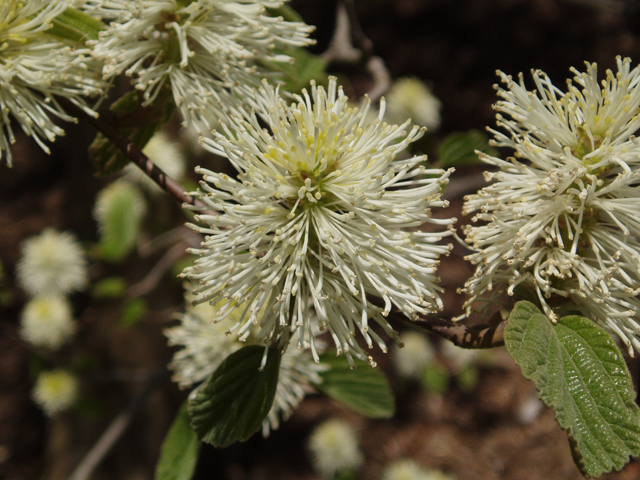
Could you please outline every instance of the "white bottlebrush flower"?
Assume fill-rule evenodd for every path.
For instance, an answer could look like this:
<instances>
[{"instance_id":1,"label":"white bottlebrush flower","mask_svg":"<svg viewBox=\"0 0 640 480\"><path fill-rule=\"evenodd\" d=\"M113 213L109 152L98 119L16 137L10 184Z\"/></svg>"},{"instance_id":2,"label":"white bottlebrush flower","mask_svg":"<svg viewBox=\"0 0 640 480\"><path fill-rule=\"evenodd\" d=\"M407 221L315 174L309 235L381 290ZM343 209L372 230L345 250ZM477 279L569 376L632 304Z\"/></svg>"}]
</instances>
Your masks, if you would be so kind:
<instances>
[{"instance_id":1,"label":"white bottlebrush flower","mask_svg":"<svg viewBox=\"0 0 640 480\"><path fill-rule=\"evenodd\" d=\"M535 291L546 314L553 319L558 317L553 307L567 303L620 337L632 354L632 346L640 351L640 298L640 191L637 187L640 176L640 141L633 136L640 126L640 68L630 69L631 60L617 58L617 73L607 71L605 80L598 84L596 64L587 64L585 73L572 69L575 76L566 93L555 87L544 72L533 71L536 91L527 91L522 75L517 83L503 73L499 73L507 88L498 88L498 123L507 133L494 131L495 145L515 149L515 156L504 160L481 154L482 161L501 169L485 176L495 183L466 198L464 213L478 212L473 219L488 222L480 226L466 228L467 241L477 252L467 257L478 266L475 276L467 282L464 291L472 295L466 305L468 313L476 301L494 301L504 292L511 295L519 284ZM487 299L484 292L492 292Z\"/></svg>"},{"instance_id":2,"label":"white bottlebrush flower","mask_svg":"<svg viewBox=\"0 0 640 480\"><path fill-rule=\"evenodd\" d=\"M66 370L60 369L44 372L39 374L32 392L32 397L36 404L50 417L67 410L77 401L79 394L79 384L78 380L73 374Z\"/></svg>"},{"instance_id":3,"label":"white bottlebrush flower","mask_svg":"<svg viewBox=\"0 0 640 480\"><path fill-rule=\"evenodd\" d=\"M392 338L398 337L385 318L394 304L411 319L443 308L435 275L440 255L449 253L451 246L435 243L452 232L426 232L416 229L426 223L451 226L455 219L432 219L429 208L447 205L440 197L441 186L447 183L450 171L424 169L422 156L399 160L394 157L422 134L418 126L406 132L407 124L391 126L381 122L385 106L374 123L365 122L369 101L361 112L348 107L346 96L332 77L327 91L313 84L311 96L305 91L290 107L267 82L255 95L256 112L226 117L223 134L204 140L204 148L228 158L238 171L238 180L200 167L195 170L203 175L202 191L192 192L206 205L194 220L207 226L190 225L196 231L206 235L201 248L190 251L200 256L182 275L199 282L196 302L224 302L214 318L220 322L238 308L242 313L230 330L243 338L258 323L258 338L271 344L286 343L297 333L297 347L310 347L317 360L312 332L318 321L320 330L328 329L339 351L352 362L351 354L374 363L354 338L358 330L370 348L375 342L386 352L386 344L368 325L376 322ZM381 296L384 306L380 308L368 301L368 295ZM271 130L262 129L258 115ZM256 315L264 309L261 319Z\"/></svg>"},{"instance_id":4,"label":"white bottlebrush flower","mask_svg":"<svg viewBox=\"0 0 640 480\"><path fill-rule=\"evenodd\" d=\"M84 103L81 97L102 94L104 83L96 74L99 65L91 60L86 49L47 34L47 30L52 27L52 20L69 6L68 1L58 0L3 0L0 4L0 155L6 150L7 162L11 166L12 158L9 146L16 142L11 123L14 118L25 133L30 136L48 153L44 140L53 141L65 132L50 119L51 114L67 121L74 121L73 117L66 114L55 97L64 97L89 113L95 115Z\"/></svg>"},{"instance_id":5,"label":"white bottlebrush flower","mask_svg":"<svg viewBox=\"0 0 640 480\"><path fill-rule=\"evenodd\" d=\"M32 298L25 306L21 315L21 336L29 343L36 346L56 350L63 346L75 333L76 325L73 319L71 306L66 298L60 295L43 295Z\"/></svg>"},{"instance_id":6,"label":"white bottlebrush flower","mask_svg":"<svg viewBox=\"0 0 640 480\"><path fill-rule=\"evenodd\" d=\"M403 377L419 378L426 366L433 362L435 355L433 348L425 335L418 332L409 331L401 334L399 339L403 347L396 346L393 351L393 356L397 370Z\"/></svg>"},{"instance_id":7,"label":"white bottlebrush flower","mask_svg":"<svg viewBox=\"0 0 640 480\"><path fill-rule=\"evenodd\" d=\"M409 117L415 124L423 126L430 130L436 130L440 124L440 113L441 103L421 80L409 77L396 80L389 91L386 96L387 106L387 118L393 122L402 123Z\"/></svg>"},{"instance_id":8,"label":"white bottlebrush flower","mask_svg":"<svg viewBox=\"0 0 640 480\"><path fill-rule=\"evenodd\" d=\"M170 177L175 180L179 180L184 176L186 165L186 160L183 152L179 144L171 140L168 135L161 131L152 137L142 151L151 161ZM125 180L136 183L152 194L162 193L162 189L152 180L136 165L128 163L123 170Z\"/></svg>"},{"instance_id":9,"label":"white bottlebrush flower","mask_svg":"<svg viewBox=\"0 0 640 480\"><path fill-rule=\"evenodd\" d=\"M282 18L269 16L264 9L279 7L281 2L249 0L197 0L186 2L178 0L113 0L106 2L99 0L87 0L87 11L113 21L94 44L93 55L105 63L104 76L108 78L124 73L132 78L133 85L143 92L144 104L152 103L166 84L171 88L174 100L184 119L199 131L211 131L222 105L234 105L234 90L244 90L247 85L256 85L262 76L257 74L258 61L291 61L290 57L275 53L274 49L290 46L303 46L312 43L307 37L313 28L302 23L286 22Z\"/></svg>"},{"instance_id":10,"label":"white bottlebrush flower","mask_svg":"<svg viewBox=\"0 0 640 480\"><path fill-rule=\"evenodd\" d=\"M240 342L236 336L227 335L227 324L212 322L218 307L207 304L200 304L195 306L188 306L186 312L178 316L181 325L165 330L169 345L183 347L174 355L171 367L175 371L174 380L182 387L189 387L203 381L214 372L226 357L248 344L256 344L255 338L251 337L247 342ZM264 437L268 436L270 431L279 428L280 418L287 420L303 399L310 388L311 383L320 383L321 379L319 374L325 367L316 364L308 351L289 348L282 358L273 406L263 424L262 430ZM186 299L188 304L193 297L187 292Z\"/></svg>"},{"instance_id":11,"label":"white bottlebrush flower","mask_svg":"<svg viewBox=\"0 0 640 480\"><path fill-rule=\"evenodd\" d=\"M453 480L451 477L439 471L430 469L428 470L423 468L413 460L404 459L395 462L384 469L382 476L382 480Z\"/></svg>"},{"instance_id":12,"label":"white bottlebrush flower","mask_svg":"<svg viewBox=\"0 0 640 480\"><path fill-rule=\"evenodd\" d=\"M355 433L349 424L339 419L332 419L325 422L316 427L309 438L308 445L314 469L325 478L331 478L337 473L346 470L358 468L363 462L363 455L359 447L359 443Z\"/></svg>"},{"instance_id":13,"label":"white bottlebrush flower","mask_svg":"<svg viewBox=\"0 0 640 480\"><path fill-rule=\"evenodd\" d=\"M460 371L469 365L474 363L478 359L479 353L477 350L467 349L459 347L449 341L443 341L440 345L440 353L444 356L455 373Z\"/></svg>"},{"instance_id":14,"label":"white bottlebrush flower","mask_svg":"<svg viewBox=\"0 0 640 480\"><path fill-rule=\"evenodd\" d=\"M30 238L21 243L22 255L17 265L17 278L20 285L31 295L64 294L84 289L87 283L87 263L83 249L72 234L67 232L60 233L48 227L39 235Z\"/></svg>"}]
</instances>

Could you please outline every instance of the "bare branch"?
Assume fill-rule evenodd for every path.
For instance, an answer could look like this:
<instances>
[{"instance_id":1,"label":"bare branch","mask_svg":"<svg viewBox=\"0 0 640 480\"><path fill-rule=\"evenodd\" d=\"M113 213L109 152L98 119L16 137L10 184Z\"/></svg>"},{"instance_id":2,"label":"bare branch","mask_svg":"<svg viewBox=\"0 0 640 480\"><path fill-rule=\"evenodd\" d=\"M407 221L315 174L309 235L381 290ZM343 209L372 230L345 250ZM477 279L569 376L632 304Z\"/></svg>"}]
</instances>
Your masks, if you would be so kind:
<instances>
[{"instance_id":1,"label":"bare branch","mask_svg":"<svg viewBox=\"0 0 640 480\"><path fill-rule=\"evenodd\" d=\"M77 117L90 124L97 130L104 134L108 139L161 188L180 202L200 207L206 207L206 205L196 198L185 194L185 188L155 165L141 150L141 149L126 136L108 122L101 118L95 118L85 112L81 109L65 99L60 99L60 103L64 106L65 110Z\"/></svg>"},{"instance_id":2,"label":"bare branch","mask_svg":"<svg viewBox=\"0 0 640 480\"><path fill-rule=\"evenodd\" d=\"M504 345L504 329L507 321L503 321L493 326L482 324L470 326L444 319L434 319L422 318L412 324L438 334L444 338L450 341L457 346L469 349L483 349L499 347Z\"/></svg>"},{"instance_id":3,"label":"bare branch","mask_svg":"<svg viewBox=\"0 0 640 480\"><path fill-rule=\"evenodd\" d=\"M353 0L344 0L338 4L336 12L336 24L333 36L329 48L321 55L327 62L343 66L351 65L364 66L373 81L373 85L368 93L369 97L374 101L378 100L389 88L391 84L391 76L382 58L373 55L373 43L364 33L357 18Z\"/></svg>"},{"instance_id":4,"label":"bare branch","mask_svg":"<svg viewBox=\"0 0 640 480\"><path fill-rule=\"evenodd\" d=\"M144 388L118 416L113 420L109 426L103 433L96 443L83 459L72 474L70 475L69 480L88 480L95 469L107 455L118 440L127 429L136 413L140 409L148 395L161 381L168 377L169 371L163 367L155 373L148 377L147 382Z\"/></svg>"}]
</instances>

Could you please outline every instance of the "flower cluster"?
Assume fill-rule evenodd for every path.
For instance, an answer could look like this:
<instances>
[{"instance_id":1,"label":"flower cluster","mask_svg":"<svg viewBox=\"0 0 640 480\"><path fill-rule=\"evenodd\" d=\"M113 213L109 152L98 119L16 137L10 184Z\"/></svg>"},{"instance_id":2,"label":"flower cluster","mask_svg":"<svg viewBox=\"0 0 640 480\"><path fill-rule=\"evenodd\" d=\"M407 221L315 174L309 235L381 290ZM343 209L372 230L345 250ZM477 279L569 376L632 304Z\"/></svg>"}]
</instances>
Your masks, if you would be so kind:
<instances>
[{"instance_id":1,"label":"flower cluster","mask_svg":"<svg viewBox=\"0 0 640 480\"><path fill-rule=\"evenodd\" d=\"M22 255L17 265L17 279L22 288L33 297L26 305L21 316L21 334L25 340L34 345L55 350L63 346L73 335L76 329L71 305L65 295L85 288L88 280L87 265L83 250L72 234L66 232L60 233L48 227L40 235L29 238L22 243Z\"/></svg>"},{"instance_id":2,"label":"flower cluster","mask_svg":"<svg viewBox=\"0 0 640 480\"><path fill-rule=\"evenodd\" d=\"M32 296L52 294L60 295L83 289L87 283L87 264L82 247L71 233L65 232L61 233L47 227L40 235L29 238L22 243L22 256L17 265L17 275L20 285Z\"/></svg>"},{"instance_id":3,"label":"flower cluster","mask_svg":"<svg viewBox=\"0 0 640 480\"><path fill-rule=\"evenodd\" d=\"M316 427L309 438L308 446L314 469L325 478L332 478L342 472L356 469L362 464L364 460L356 434L350 425L344 421L336 418L328 420Z\"/></svg>"},{"instance_id":4,"label":"flower cluster","mask_svg":"<svg viewBox=\"0 0 640 480\"><path fill-rule=\"evenodd\" d=\"M104 77L108 79L123 73L131 77L136 88L143 92L144 105L152 104L166 84L170 87L175 102L186 122L200 132L210 131L220 111L236 103L234 91L248 92L247 85L256 85L260 76L256 75L259 61L289 61L290 57L274 52L289 46L304 46L313 42L306 37L313 29L303 23L287 22L280 17L270 16L264 8L278 8L281 2L268 2L253 0L155 0L151 2L146 0L88 0L84 8L89 13L112 23L101 33L98 41L92 43L94 57L104 62Z\"/></svg>"},{"instance_id":5,"label":"flower cluster","mask_svg":"<svg viewBox=\"0 0 640 480\"><path fill-rule=\"evenodd\" d=\"M229 355L248 344L254 344L258 342L253 335L245 342L240 342L236 336L225 335L227 327L223 324L211 322L219 307L206 304L200 304L195 306L189 306L184 314L179 315L180 325L167 329L165 333L169 340L169 345L183 347L175 353L171 366L175 373L174 379L181 387L190 387L207 379ZM273 406L263 424L262 431L265 438L273 430L279 428L280 418L287 420L310 389L311 382L317 384L321 382L319 374L326 367L315 364L308 351L291 348L282 356ZM188 289L185 302L189 304L193 297ZM235 315L240 315L239 310Z\"/></svg>"},{"instance_id":6,"label":"flower cluster","mask_svg":"<svg viewBox=\"0 0 640 480\"><path fill-rule=\"evenodd\" d=\"M428 170L421 166L424 156L399 160L395 157L423 132L416 126L407 133L408 122L400 126L383 124L384 100L378 120L367 122L368 100L361 111L349 107L346 96L332 77L327 90L313 84L311 94L306 91L289 106L266 81L255 97L256 111L225 117L224 133L203 141L206 149L228 158L238 171L238 179L201 168L196 170L203 175L202 191L192 192L206 205L194 220L207 226L192 225L193 229L206 235L193 266L184 270L183 276L199 281L196 302L221 303L214 321L222 321L238 308L242 312L229 330L244 338L259 324L258 338L273 344L287 344L296 333L298 347L310 347L317 360L313 338L314 324L330 332L339 352L373 362L354 339L358 329L370 349L375 341L386 352L385 342L368 325L377 322L390 337L398 337L385 318L394 305L410 318L442 309L435 273L440 255L449 253L451 246L436 243L452 231L432 232L414 230L427 222L451 227L455 219L433 219L429 208L447 205L440 197L441 186L447 182L450 171ZM382 297L383 307L370 303L369 295Z\"/></svg>"},{"instance_id":7,"label":"flower cluster","mask_svg":"<svg viewBox=\"0 0 640 480\"><path fill-rule=\"evenodd\" d=\"M64 135L64 130L55 124L48 115L52 114L66 121L74 121L73 117L66 114L56 98L64 97L88 113L95 115L85 104L82 97L100 95L105 85L101 79L95 77L96 65L91 59L88 50L46 33L52 26L52 20L70 6L69 2L61 0L31 0L27 2L16 0L6 0L0 3L0 155L6 150L7 162L11 166L12 158L9 146L15 142L15 137L11 124L12 117L18 122L25 133L30 136L48 153L44 140L54 141L57 135Z\"/></svg>"},{"instance_id":8,"label":"flower cluster","mask_svg":"<svg viewBox=\"0 0 640 480\"><path fill-rule=\"evenodd\" d=\"M79 384L78 380L73 374L66 370L60 369L49 371L45 371L39 374L32 392L32 396L35 402L42 408L46 415L50 417L67 410L77 401L79 394Z\"/></svg>"},{"instance_id":9,"label":"flower cluster","mask_svg":"<svg viewBox=\"0 0 640 480\"><path fill-rule=\"evenodd\" d=\"M506 132L493 131L496 146L512 148L516 155L505 160L480 154L483 161L500 169L485 175L493 183L476 194L467 197L463 213L477 212L473 219L487 222L483 225L466 227L466 240L477 251L468 257L478 268L463 290L471 295L466 305L469 313L475 302L496 300L502 293L512 294L519 286L534 291L546 313L552 320L558 316L553 307L568 303L584 315L602 323L610 331L619 335L632 354L632 346L639 351L640 276L640 141L633 136L640 126L640 68L631 69L631 60L617 58L617 72L607 71L605 80L599 83L596 64L587 64L585 73L572 69L575 76L566 93L555 87L543 72L533 71L535 91L527 91L521 74L518 83L499 71L506 88L497 88L501 101L496 104L498 123Z\"/></svg>"}]
</instances>

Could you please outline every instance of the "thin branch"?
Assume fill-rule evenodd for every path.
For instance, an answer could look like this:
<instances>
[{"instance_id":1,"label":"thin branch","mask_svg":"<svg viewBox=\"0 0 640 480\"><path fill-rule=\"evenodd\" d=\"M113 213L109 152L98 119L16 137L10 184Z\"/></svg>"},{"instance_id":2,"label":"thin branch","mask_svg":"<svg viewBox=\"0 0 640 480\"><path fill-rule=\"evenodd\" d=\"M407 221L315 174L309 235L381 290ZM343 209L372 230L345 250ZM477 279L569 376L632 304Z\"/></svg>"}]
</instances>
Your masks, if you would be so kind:
<instances>
[{"instance_id":1,"label":"thin branch","mask_svg":"<svg viewBox=\"0 0 640 480\"><path fill-rule=\"evenodd\" d=\"M343 0L344 5L349 21L351 32L351 38L355 45L362 53L365 61L368 61L371 57L373 53L373 43L366 35L363 30L357 17L356 9L354 0Z\"/></svg>"},{"instance_id":2,"label":"thin branch","mask_svg":"<svg viewBox=\"0 0 640 480\"><path fill-rule=\"evenodd\" d=\"M469 326L441 318L437 319L422 318L416 322L412 322L412 324L438 334L444 338L450 341L457 346L468 349L483 349L499 347L504 345L504 329L506 325L506 320L492 326L484 324Z\"/></svg>"},{"instance_id":3,"label":"thin branch","mask_svg":"<svg viewBox=\"0 0 640 480\"><path fill-rule=\"evenodd\" d=\"M441 318L420 317L417 321L411 321L399 311L395 310L389 314L389 319L408 325L433 332L452 342L453 344L462 348L471 349L485 349L499 347L504 345L504 329L506 325L506 320L493 325L481 324L470 326L461 323ZM368 300L375 304L382 307L381 300L367 296Z\"/></svg>"},{"instance_id":4,"label":"thin branch","mask_svg":"<svg viewBox=\"0 0 640 480\"><path fill-rule=\"evenodd\" d=\"M382 58L373 55L373 43L364 33L357 18L353 0L344 0L337 5L336 16L336 23L333 36L329 47L321 56L329 63L343 67L351 65L364 66L366 71L372 78L373 84L368 93L369 97L374 101L378 100L391 86L391 76Z\"/></svg>"},{"instance_id":5,"label":"thin branch","mask_svg":"<svg viewBox=\"0 0 640 480\"><path fill-rule=\"evenodd\" d=\"M164 367L149 377L147 383L144 388L131 402L112 422L70 476L68 480L87 480L91 477L94 470L104 459L118 440L127 429L136 413L140 409L149 393L164 379L168 376L168 370Z\"/></svg>"},{"instance_id":6,"label":"thin branch","mask_svg":"<svg viewBox=\"0 0 640 480\"><path fill-rule=\"evenodd\" d=\"M131 298L145 295L154 289L158 284L166 272L181 258L185 255L186 247L193 246L186 242L182 242L175 245L167 252L163 256L150 271L143 280L131 286L125 293L126 296Z\"/></svg>"},{"instance_id":7,"label":"thin branch","mask_svg":"<svg viewBox=\"0 0 640 480\"><path fill-rule=\"evenodd\" d=\"M185 194L185 188L155 165L141 150L138 146L116 128L102 118L95 118L65 99L60 99L60 103L64 106L65 110L80 119L90 124L97 130L103 134L123 153L159 186L178 201L184 203L200 207L206 207L206 205L198 199Z\"/></svg>"}]
</instances>

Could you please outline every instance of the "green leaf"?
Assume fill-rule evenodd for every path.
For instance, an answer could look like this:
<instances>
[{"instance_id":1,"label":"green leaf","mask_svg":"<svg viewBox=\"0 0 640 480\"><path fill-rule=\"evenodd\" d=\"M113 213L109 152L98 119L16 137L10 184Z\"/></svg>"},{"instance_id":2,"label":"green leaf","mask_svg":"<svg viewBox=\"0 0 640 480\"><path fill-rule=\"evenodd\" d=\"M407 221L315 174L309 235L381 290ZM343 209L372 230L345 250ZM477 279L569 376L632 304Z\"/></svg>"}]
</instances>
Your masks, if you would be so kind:
<instances>
[{"instance_id":1,"label":"green leaf","mask_svg":"<svg viewBox=\"0 0 640 480\"><path fill-rule=\"evenodd\" d=\"M456 375L456 380L460 390L467 393L472 391L476 386L478 382L478 370L476 366L472 364L468 364L459 371Z\"/></svg>"},{"instance_id":2,"label":"green leaf","mask_svg":"<svg viewBox=\"0 0 640 480\"><path fill-rule=\"evenodd\" d=\"M221 364L197 390L189 405L189 417L199 439L218 447L225 447L237 441L246 441L253 433L259 429L270 410L273 403L278 382L279 369L282 355L278 349L269 348L266 364L263 370L259 370L265 350L264 346L252 345L244 347L228 356Z\"/></svg>"},{"instance_id":3,"label":"green leaf","mask_svg":"<svg viewBox=\"0 0 640 480\"><path fill-rule=\"evenodd\" d=\"M291 93L300 93L304 87L308 87L311 80L315 80L317 84L322 85L326 84L328 77L326 73L327 62L323 58L308 51L302 48L291 48L281 52L293 58L293 63L262 62L264 66L272 70L283 74L284 90Z\"/></svg>"},{"instance_id":4,"label":"green leaf","mask_svg":"<svg viewBox=\"0 0 640 480\"><path fill-rule=\"evenodd\" d=\"M131 251L136 244L145 210L144 198L138 187L123 181L117 181L107 186L98 194L94 211L94 215L98 223L100 235L100 244L102 256L105 260L115 262L120 261Z\"/></svg>"},{"instance_id":5,"label":"green leaf","mask_svg":"<svg viewBox=\"0 0 640 480\"><path fill-rule=\"evenodd\" d=\"M181 407L163 442L161 449L160 456L155 472L154 480L191 480L197 463L199 450L199 442L196 434L190 424L187 406L189 402L185 401Z\"/></svg>"},{"instance_id":6,"label":"green leaf","mask_svg":"<svg viewBox=\"0 0 640 480\"><path fill-rule=\"evenodd\" d=\"M525 377L534 381L545 404L555 409L557 422L568 433L575 461L585 477L597 477L606 472L620 469L628 462L629 456L640 455L640 410L635 402L635 394L629 372L619 349L610 336L593 322L583 317L569 316L562 318L555 325L530 302L521 301L517 303L509 318L505 332L505 343L509 352L520 367Z\"/></svg>"},{"instance_id":7,"label":"green leaf","mask_svg":"<svg viewBox=\"0 0 640 480\"><path fill-rule=\"evenodd\" d=\"M449 135L442 140L438 148L438 159L442 168L458 165L476 164L481 163L475 151L477 150L492 156L496 155L498 151L489 145L487 136L483 132L476 130L470 130L466 132L455 132Z\"/></svg>"},{"instance_id":8,"label":"green leaf","mask_svg":"<svg viewBox=\"0 0 640 480\"><path fill-rule=\"evenodd\" d=\"M421 385L426 392L440 395L445 394L449 387L449 372L440 364L435 362L426 366L421 375L420 380Z\"/></svg>"},{"instance_id":9,"label":"green leaf","mask_svg":"<svg viewBox=\"0 0 640 480\"><path fill-rule=\"evenodd\" d=\"M366 363L355 359L357 369L351 369L345 356L336 357L332 352L321 356L321 364L328 365L330 369L321 373L322 383L313 385L327 395L363 415L373 418L391 418L395 412L395 400L387 379L381 370L373 368Z\"/></svg>"},{"instance_id":10,"label":"green leaf","mask_svg":"<svg viewBox=\"0 0 640 480\"><path fill-rule=\"evenodd\" d=\"M119 326L126 328L131 328L137 324L147 312L147 304L145 300L141 298L130 298L124 305L119 321Z\"/></svg>"},{"instance_id":11,"label":"green leaf","mask_svg":"<svg viewBox=\"0 0 640 480\"><path fill-rule=\"evenodd\" d=\"M122 296L127 288L127 281L121 277L108 277L98 282L94 287L92 292L93 298L116 298Z\"/></svg>"},{"instance_id":12,"label":"green leaf","mask_svg":"<svg viewBox=\"0 0 640 480\"><path fill-rule=\"evenodd\" d=\"M102 22L78 10L68 7L65 11L52 20L52 27L46 33L76 42L84 42L89 39L93 40L97 40L100 32L105 26Z\"/></svg>"}]
</instances>

